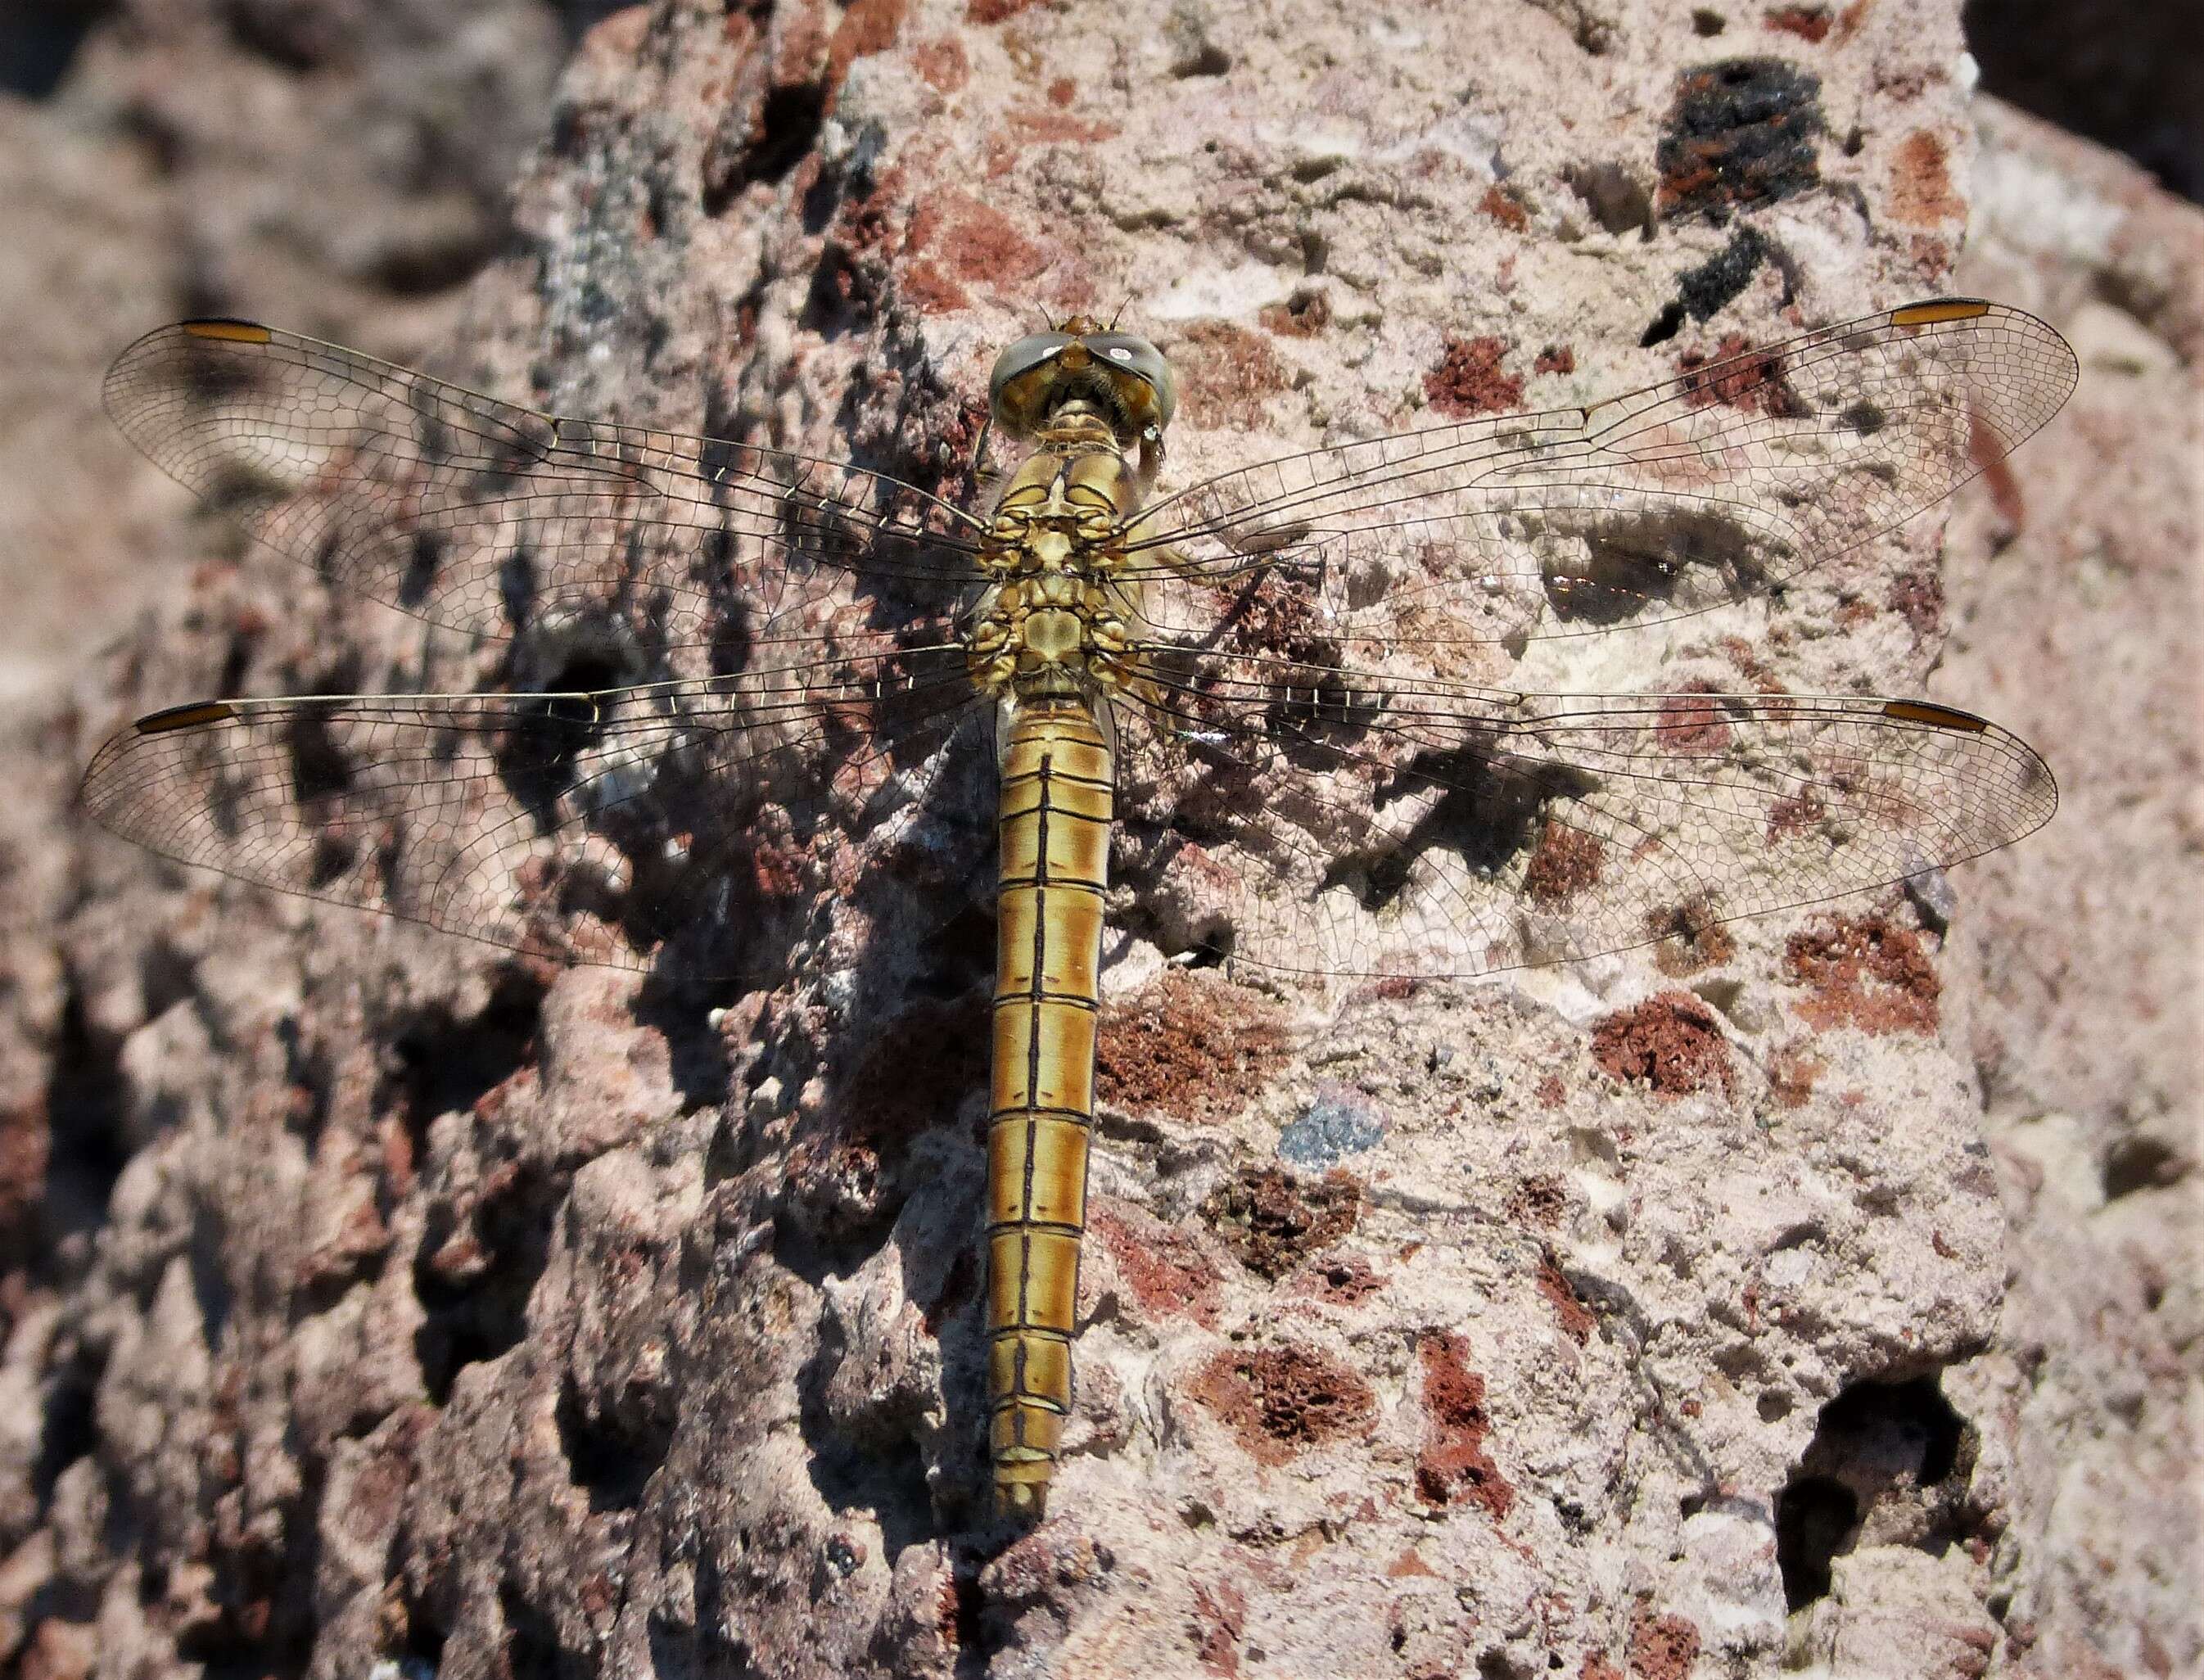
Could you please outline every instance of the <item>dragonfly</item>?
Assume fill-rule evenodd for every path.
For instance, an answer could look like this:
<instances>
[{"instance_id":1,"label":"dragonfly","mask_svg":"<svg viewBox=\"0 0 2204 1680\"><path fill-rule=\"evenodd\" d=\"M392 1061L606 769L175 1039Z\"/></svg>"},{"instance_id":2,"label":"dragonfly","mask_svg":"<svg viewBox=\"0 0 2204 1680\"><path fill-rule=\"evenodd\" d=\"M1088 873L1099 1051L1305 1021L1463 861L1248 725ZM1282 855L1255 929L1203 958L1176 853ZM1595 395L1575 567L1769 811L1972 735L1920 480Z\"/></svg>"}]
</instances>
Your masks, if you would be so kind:
<instances>
[{"instance_id":1,"label":"dragonfly","mask_svg":"<svg viewBox=\"0 0 2204 1680\"><path fill-rule=\"evenodd\" d=\"M223 697L154 712L106 741L83 778L82 807L104 826L167 857L280 890L415 920L543 961L719 974L739 968L789 902L835 857L874 862L965 761L1000 788L986 1212L988 1440L996 1509L1027 1520L1044 1513L1069 1415L1105 920L1129 904L1111 855L1142 880L1157 941L1292 974L1452 981L1651 944L1694 929L1891 885L2017 841L2053 815L2056 784L2040 755L1995 723L1936 701L1687 683L1666 695L1521 692L1502 681L1538 642L1689 622L1794 587L1940 500L2047 423L2075 386L2074 355L2043 322L1982 299L1934 299L1803 334L1594 403L1349 438L1158 494L1178 387L1154 343L1078 316L1010 345L992 370L987 423L1021 451L988 493L785 450L538 412L295 334L235 319L191 319L139 339L108 374L104 406L133 442L210 508L330 582L451 631L495 664L486 692Z\"/></svg>"}]
</instances>

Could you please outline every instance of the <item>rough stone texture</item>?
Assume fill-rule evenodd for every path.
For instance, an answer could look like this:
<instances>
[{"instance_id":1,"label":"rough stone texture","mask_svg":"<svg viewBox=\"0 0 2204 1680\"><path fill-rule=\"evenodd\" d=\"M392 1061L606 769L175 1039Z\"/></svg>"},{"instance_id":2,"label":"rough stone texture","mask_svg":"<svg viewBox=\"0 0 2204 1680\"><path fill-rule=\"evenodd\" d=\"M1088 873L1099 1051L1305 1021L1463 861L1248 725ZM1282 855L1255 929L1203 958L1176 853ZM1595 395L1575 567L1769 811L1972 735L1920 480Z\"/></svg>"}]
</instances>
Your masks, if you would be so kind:
<instances>
[{"instance_id":1,"label":"rough stone texture","mask_svg":"<svg viewBox=\"0 0 2204 1680\"><path fill-rule=\"evenodd\" d=\"M2069 784L2104 813L1958 881L1957 962L1897 892L1816 919L1694 931L1644 954L1479 986L1305 987L1164 969L1125 887L1079 1346L1079 1407L1052 1520L1021 1538L982 1523L977 1257L986 791L951 792L943 849L781 918L739 991L704 999L599 973L542 975L455 942L185 878L66 826L68 769L121 717L235 679L246 691L477 679L489 671L176 513L177 494L111 453L44 503L106 506L81 540L123 543L174 579L60 710L15 736L4 843L0 1162L9 1338L0 1372L0 1641L27 1674L384 1674L1748 1676L1800 1664L1844 1675L2196 1672L2171 1480L2192 1450L2195 1271L2174 1262L2189 1175L2178 953L2150 959L2142 856L2194 869L2194 810L2142 797L2169 768L2096 661L2147 691L2129 612L2173 636L2195 572L2159 545L2183 506L2141 490L2189 433L2082 400L2091 447L2037 446L1966 517L2071 544L2065 565L1983 565L1980 613L1945 605L1930 519L1762 614L1535 656L1526 684L1633 689L1731 630L1739 683L1917 691L1950 616L1963 638L1941 691L2035 730L2055 759L2100 738L2132 778ZM847 453L927 479L958 472L990 358L1040 308L1127 307L1187 376L1175 479L1449 405L1577 401L1748 341L1946 285L1974 147L1950 7L1417 6L890 3L736 10L693 1L616 14L585 38L518 197L518 247L474 284L440 370L532 402ZM2154 203L2080 156L2041 173L2063 215L1999 291L2096 302L2094 359L2183 402L2192 269L2152 254ZM2036 509L2035 474L2153 512L2124 541ZM312 275L292 294L231 281L220 299L318 328ZM92 136L21 128L82 171L138 179ZM2056 646L1999 656L1984 624L2040 624ZM2172 686L2149 691L2169 739L2186 718ZM1739 99L1781 120L1735 130Z\"/></svg>"},{"instance_id":2,"label":"rough stone texture","mask_svg":"<svg viewBox=\"0 0 2204 1680\"><path fill-rule=\"evenodd\" d=\"M555 9L534 0L323 0L303 5L252 0L131 0L80 43L64 82L41 103L0 97L0 200L8 205L8 237L0 242L0 287L15 325L0 363L9 423L0 440L0 551L10 583L11 614L0 636L0 693L18 694L60 679L133 612L150 586L144 559L175 542L175 501L98 411L98 378L122 340L180 313L246 313L411 360L449 340L459 319L454 287L507 244L506 182L540 128L565 44Z\"/></svg>"},{"instance_id":3,"label":"rough stone texture","mask_svg":"<svg viewBox=\"0 0 2204 1680\"><path fill-rule=\"evenodd\" d=\"M2204 56L2196 51L2195 8L2185 0L2136 0L2114 10L2061 0L1968 0L1964 15L1970 44L1982 64L1986 88L2026 110L2132 157L2174 192L2204 201Z\"/></svg>"},{"instance_id":4,"label":"rough stone texture","mask_svg":"<svg viewBox=\"0 0 2204 1680\"><path fill-rule=\"evenodd\" d=\"M2011 1222L2009 1287L1994 1349L1947 1382L1946 1392L1984 1434L1980 1481L2004 1516L1992 1563L1994 1597L2017 1671L2047 1676L2204 1673L2204 1373L2198 1030L2204 999L2195 908L2204 884L2204 512L2197 471L2204 421L2204 213L2165 197L2131 165L1994 104L1984 104L1965 287L2030 307L2062 328L2081 354L2084 376L2059 445L1966 497L1951 527L1950 644L1935 690L1979 705L2045 746L2062 783L2060 817L2034 843L1974 870L1945 973L1987 1102L1986 1122Z\"/></svg>"}]
</instances>

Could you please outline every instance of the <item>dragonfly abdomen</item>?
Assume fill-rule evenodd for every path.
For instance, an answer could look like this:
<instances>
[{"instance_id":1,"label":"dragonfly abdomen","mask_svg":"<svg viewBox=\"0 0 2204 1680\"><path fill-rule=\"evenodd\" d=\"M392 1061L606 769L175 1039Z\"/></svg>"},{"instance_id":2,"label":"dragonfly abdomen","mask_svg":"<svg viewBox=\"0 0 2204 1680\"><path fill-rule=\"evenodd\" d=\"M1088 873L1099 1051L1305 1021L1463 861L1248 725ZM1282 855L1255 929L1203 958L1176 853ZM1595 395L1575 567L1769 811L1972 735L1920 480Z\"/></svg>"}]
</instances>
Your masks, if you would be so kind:
<instances>
[{"instance_id":1,"label":"dragonfly abdomen","mask_svg":"<svg viewBox=\"0 0 2204 1680\"><path fill-rule=\"evenodd\" d=\"M1071 1399L1071 1350L1093 1105L1099 954L1115 775L1110 740L1085 701L1066 697L1028 700L1016 705L1002 767L1000 888L989 1142L989 1385L992 1453L997 1511L1026 1517L1041 1514Z\"/></svg>"}]
</instances>

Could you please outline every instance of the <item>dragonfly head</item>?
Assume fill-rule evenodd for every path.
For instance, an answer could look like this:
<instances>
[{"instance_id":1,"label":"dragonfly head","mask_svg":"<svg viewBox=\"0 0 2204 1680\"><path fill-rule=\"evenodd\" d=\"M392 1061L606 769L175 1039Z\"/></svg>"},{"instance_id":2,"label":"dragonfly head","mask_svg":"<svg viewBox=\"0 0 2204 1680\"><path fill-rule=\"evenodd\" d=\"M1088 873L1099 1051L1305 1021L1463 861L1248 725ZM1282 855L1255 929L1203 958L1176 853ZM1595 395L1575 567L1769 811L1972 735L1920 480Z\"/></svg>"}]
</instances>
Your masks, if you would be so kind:
<instances>
[{"instance_id":1,"label":"dragonfly head","mask_svg":"<svg viewBox=\"0 0 2204 1680\"><path fill-rule=\"evenodd\" d=\"M1176 405L1176 382L1163 353L1144 338L1104 330L1087 318L1074 316L1057 330L1029 335L1008 346L998 358L990 379L990 409L995 424L1014 438L1032 437L1067 406L1077 404L1105 418L1123 447L1158 446Z\"/></svg>"}]
</instances>

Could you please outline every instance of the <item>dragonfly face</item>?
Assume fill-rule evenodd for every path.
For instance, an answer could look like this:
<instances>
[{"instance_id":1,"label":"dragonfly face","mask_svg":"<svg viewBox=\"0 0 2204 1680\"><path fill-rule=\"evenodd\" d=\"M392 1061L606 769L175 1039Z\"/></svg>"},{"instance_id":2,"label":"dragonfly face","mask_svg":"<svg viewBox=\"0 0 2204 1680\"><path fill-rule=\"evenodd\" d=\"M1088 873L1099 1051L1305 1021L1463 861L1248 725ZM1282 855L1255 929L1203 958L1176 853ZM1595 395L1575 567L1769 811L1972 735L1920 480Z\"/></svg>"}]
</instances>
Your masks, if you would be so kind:
<instances>
[{"instance_id":1,"label":"dragonfly face","mask_svg":"<svg viewBox=\"0 0 2204 1680\"><path fill-rule=\"evenodd\" d=\"M990 385L993 423L1030 451L984 514L886 474L741 443L551 417L252 322L188 322L141 339L110 372L106 405L133 441L210 505L329 580L481 642L581 634L647 650L651 680L549 692L222 700L155 713L101 748L83 784L92 815L157 852L297 894L397 915L555 961L732 968L793 871L851 847L961 747L990 743L1003 790L988 1210L991 1432L998 1502L1038 1511L1067 1419L1102 918L1113 820L1140 826L1149 869L1200 883L1206 934L1240 960L1287 973L1449 979L1631 948L1711 925L1882 886L2011 842L2049 819L2056 792L2041 758L1994 724L1938 704L1697 681L1673 695L1532 694L1489 683L1527 642L1681 620L1803 580L1943 497L2042 426L2073 388L2073 355L2042 322L1994 304L1940 299L1816 331L1585 406L1467 420L1282 456L1152 500L1176 384L1154 346L1075 321L1004 350ZM1719 671L1724 636L1683 650Z\"/></svg>"},{"instance_id":2,"label":"dragonfly face","mask_svg":"<svg viewBox=\"0 0 2204 1680\"><path fill-rule=\"evenodd\" d=\"M990 377L990 412L996 424L1014 438L1030 438L1072 403L1088 406L1105 417L1123 446L1159 436L1173 418L1176 405L1176 382L1166 359L1152 343L1138 336L1112 333L1082 317L1074 317L1063 328L1016 340L1000 353Z\"/></svg>"}]
</instances>

